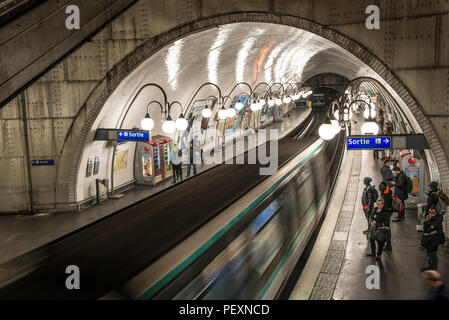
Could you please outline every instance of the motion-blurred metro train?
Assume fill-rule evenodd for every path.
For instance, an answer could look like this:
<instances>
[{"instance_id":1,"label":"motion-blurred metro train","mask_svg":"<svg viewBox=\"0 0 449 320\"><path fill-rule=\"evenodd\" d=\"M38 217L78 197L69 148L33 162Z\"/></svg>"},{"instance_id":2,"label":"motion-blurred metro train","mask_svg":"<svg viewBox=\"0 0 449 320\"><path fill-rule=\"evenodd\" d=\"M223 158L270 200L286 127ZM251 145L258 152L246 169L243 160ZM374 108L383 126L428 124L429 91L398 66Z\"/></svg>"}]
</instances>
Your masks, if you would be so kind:
<instances>
[{"instance_id":1,"label":"motion-blurred metro train","mask_svg":"<svg viewBox=\"0 0 449 320\"><path fill-rule=\"evenodd\" d=\"M225 211L202 227L186 240L120 288L120 295L136 299L277 299L282 294L302 253L325 211L330 191L329 175L331 168L331 161L338 161L336 152L340 138L330 142L315 138L307 138L311 142L287 164L229 207ZM117 297L116 291L109 294L103 298Z\"/></svg>"}]
</instances>

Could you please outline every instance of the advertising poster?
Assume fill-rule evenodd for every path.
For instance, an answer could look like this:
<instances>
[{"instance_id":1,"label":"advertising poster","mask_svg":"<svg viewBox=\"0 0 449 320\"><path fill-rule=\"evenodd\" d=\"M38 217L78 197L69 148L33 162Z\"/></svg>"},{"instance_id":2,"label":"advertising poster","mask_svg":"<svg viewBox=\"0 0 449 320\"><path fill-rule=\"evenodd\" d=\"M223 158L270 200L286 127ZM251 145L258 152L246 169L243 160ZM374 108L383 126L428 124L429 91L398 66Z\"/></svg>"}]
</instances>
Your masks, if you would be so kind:
<instances>
[{"instance_id":1,"label":"advertising poster","mask_svg":"<svg viewBox=\"0 0 449 320\"><path fill-rule=\"evenodd\" d=\"M406 168L406 175L409 176L413 183L413 188L411 193L413 194L417 194L419 191L419 168L417 167L408 167L410 168Z\"/></svg>"},{"instance_id":2,"label":"advertising poster","mask_svg":"<svg viewBox=\"0 0 449 320\"><path fill-rule=\"evenodd\" d=\"M260 117L260 123L263 124L267 123L268 121L268 112L269 108L268 104L265 104L263 108L262 108L260 112L261 112Z\"/></svg>"},{"instance_id":3,"label":"advertising poster","mask_svg":"<svg viewBox=\"0 0 449 320\"><path fill-rule=\"evenodd\" d=\"M93 171L93 175L97 175L99 171L99 167L100 163L99 158L98 156L95 156L94 166Z\"/></svg>"},{"instance_id":4,"label":"advertising poster","mask_svg":"<svg viewBox=\"0 0 449 320\"><path fill-rule=\"evenodd\" d=\"M128 149L124 150L116 152L116 154L114 164L114 172L118 172L127 168L128 156Z\"/></svg>"},{"instance_id":5,"label":"advertising poster","mask_svg":"<svg viewBox=\"0 0 449 320\"><path fill-rule=\"evenodd\" d=\"M89 158L88 157L86 172L86 177L90 177L92 174L93 165L93 161Z\"/></svg>"},{"instance_id":6,"label":"advertising poster","mask_svg":"<svg viewBox=\"0 0 449 320\"><path fill-rule=\"evenodd\" d=\"M143 156L142 157L142 161L143 175L144 177L148 177L152 176L152 159L151 155L145 155Z\"/></svg>"},{"instance_id":7,"label":"advertising poster","mask_svg":"<svg viewBox=\"0 0 449 320\"><path fill-rule=\"evenodd\" d=\"M217 100L212 98L210 99L195 100L191 108L187 114L187 119L189 123L188 131L184 131L181 138L182 146L183 151L187 149L188 145L187 145L191 138L193 138L193 135L198 135L202 147L205 143L206 132L208 127L209 121L210 118L203 118L202 113L207 104L210 109L213 110L215 109Z\"/></svg>"},{"instance_id":8,"label":"advertising poster","mask_svg":"<svg viewBox=\"0 0 449 320\"><path fill-rule=\"evenodd\" d=\"M237 130L242 120L242 114L241 112L240 114L238 110L236 110L236 115L235 117L231 119L227 118L225 121L224 128L224 135L226 136L231 134ZM230 107L234 108L235 104L240 100L243 104L243 110L247 109L247 106L246 106L248 98L247 96L243 96L239 97L240 96L234 96L234 97L230 106Z\"/></svg>"}]
</instances>

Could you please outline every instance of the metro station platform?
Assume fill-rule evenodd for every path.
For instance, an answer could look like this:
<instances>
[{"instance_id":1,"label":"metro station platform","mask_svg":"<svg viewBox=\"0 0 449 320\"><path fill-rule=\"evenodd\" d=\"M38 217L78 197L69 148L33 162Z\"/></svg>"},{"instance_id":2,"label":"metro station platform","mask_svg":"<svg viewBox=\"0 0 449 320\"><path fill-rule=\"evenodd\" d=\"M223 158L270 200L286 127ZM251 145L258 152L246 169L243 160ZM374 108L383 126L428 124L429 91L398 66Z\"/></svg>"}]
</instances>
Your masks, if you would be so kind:
<instances>
[{"instance_id":1,"label":"metro station platform","mask_svg":"<svg viewBox=\"0 0 449 320\"><path fill-rule=\"evenodd\" d=\"M47 214L25 215L0 215L0 233L2 236L0 239L0 265L24 253L39 247L63 236L69 233L93 223L98 220L106 217L130 205L146 198L172 186L172 176L170 178L154 186L142 186L138 185L122 192L126 195L119 199L109 199L102 202L98 205L92 205L80 211ZM293 110L281 122L274 122L263 129L278 129L278 139L280 139L289 133L301 123L311 111L311 109L302 107L298 107ZM197 175L215 166L215 164L208 165L204 164L197 164ZM185 179L187 169L183 167L183 179Z\"/></svg>"},{"instance_id":2,"label":"metro station platform","mask_svg":"<svg viewBox=\"0 0 449 320\"><path fill-rule=\"evenodd\" d=\"M391 222L392 242L392 251L383 251L380 264L376 262L374 257L367 257L366 253L370 252L370 245L363 231L368 227L362 208L361 197L364 189L363 178L369 175L373 180L371 184L377 187L381 181L380 169L383 165L381 160L375 160L371 149L361 151L347 151L344 157L341 170L327 214L310 255L298 281L289 299L295 300L424 300L429 290L422 281L421 268L427 266L427 255L425 249L420 249L422 233L417 231L416 227L419 223L416 210L407 209L404 222ZM449 281L449 247L440 246L438 250L439 265L438 270L445 282ZM378 265L380 273L380 289L366 289L366 280L373 272L366 272L369 265ZM392 220L397 214L393 213Z\"/></svg>"}]
</instances>

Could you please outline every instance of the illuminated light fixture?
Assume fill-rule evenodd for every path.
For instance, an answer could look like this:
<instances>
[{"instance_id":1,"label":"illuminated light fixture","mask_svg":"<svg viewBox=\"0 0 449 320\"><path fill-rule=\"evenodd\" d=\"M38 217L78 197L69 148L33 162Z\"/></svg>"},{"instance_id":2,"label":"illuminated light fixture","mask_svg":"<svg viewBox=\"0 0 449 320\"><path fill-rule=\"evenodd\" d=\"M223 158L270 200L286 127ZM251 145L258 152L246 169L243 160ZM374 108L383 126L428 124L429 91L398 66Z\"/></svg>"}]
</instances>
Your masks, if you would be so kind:
<instances>
[{"instance_id":1,"label":"illuminated light fixture","mask_svg":"<svg viewBox=\"0 0 449 320\"><path fill-rule=\"evenodd\" d=\"M362 125L361 130L362 134L370 134L377 135L379 132L379 127L375 121L371 119L372 120L367 121Z\"/></svg>"},{"instance_id":2,"label":"illuminated light fixture","mask_svg":"<svg viewBox=\"0 0 449 320\"><path fill-rule=\"evenodd\" d=\"M277 104L275 105L279 105L278 106L282 104L282 100L278 98L277 98L275 102Z\"/></svg>"},{"instance_id":3,"label":"illuminated light fixture","mask_svg":"<svg viewBox=\"0 0 449 320\"><path fill-rule=\"evenodd\" d=\"M223 107L219 110L218 115L219 119L223 120L227 118L228 114L227 110Z\"/></svg>"},{"instance_id":4,"label":"illuminated light fixture","mask_svg":"<svg viewBox=\"0 0 449 320\"><path fill-rule=\"evenodd\" d=\"M271 97L268 101L268 105L272 107L273 105L274 107L275 103L273 99Z\"/></svg>"},{"instance_id":5,"label":"illuminated light fixture","mask_svg":"<svg viewBox=\"0 0 449 320\"><path fill-rule=\"evenodd\" d=\"M283 102L286 104L290 102L291 100L292 99L288 96L286 96L283 98Z\"/></svg>"},{"instance_id":6,"label":"illuminated light fixture","mask_svg":"<svg viewBox=\"0 0 449 320\"><path fill-rule=\"evenodd\" d=\"M177 129L182 131L187 129L188 125L188 121L185 119L183 114L181 113L179 117L176 121L176 127Z\"/></svg>"},{"instance_id":7,"label":"illuminated light fixture","mask_svg":"<svg viewBox=\"0 0 449 320\"><path fill-rule=\"evenodd\" d=\"M262 98L262 100L261 98L259 102L261 106L262 107L266 104L266 100Z\"/></svg>"},{"instance_id":8,"label":"illuminated light fixture","mask_svg":"<svg viewBox=\"0 0 449 320\"><path fill-rule=\"evenodd\" d=\"M308 91L303 94L303 98L306 98L313 93L310 89L309 91Z\"/></svg>"},{"instance_id":9,"label":"illuminated light fixture","mask_svg":"<svg viewBox=\"0 0 449 320\"><path fill-rule=\"evenodd\" d=\"M239 101L239 103L238 101L235 105L235 108L240 111L243 107L243 103Z\"/></svg>"},{"instance_id":10,"label":"illuminated light fixture","mask_svg":"<svg viewBox=\"0 0 449 320\"><path fill-rule=\"evenodd\" d=\"M334 133L335 135L338 134L341 129L338 121L336 120L332 120L334 119L330 120L332 125L334 129Z\"/></svg>"},{"instance_id":11,"label":"illuminated light fixture","mask_svg":"<svg viewBox=\"0 0 449 320\"><path fill-rule=\"evenodd\" d=\"M142 129L147 130L152 130L154 126L154 122L151 118L148 112L143 120L142 118L141 125Z\"/></svg>"},{"instance_id":12,"label":"illuminated light fixture","mask_svg":"<svg viewBox=\"0 0 449 320\"><path fill-rule=\"evenodd\" d=\"M347 109L349 108L344 108L344 112L343 119L345 121L351 120L353 115L351 110Z\"/></svg>"},{"instance_id":13,"label":"illuminated light fixture","mask_svg":"<svg viewBox=\"0 0 449 320\"><path fill-rule=\"evenodd\" d=\"M172 117L168 116L162 126L163 131L166 133L171 134L175 132L176 128L177 127L175 123L171 118Z\"/></svg>"},{"instance_id":14,"label":"illuminated light fixture","mask_svg":"<svg viewBox=\"0 0 449 320\"><path fill-rule=\"evenodd\" d=\"M207 106L202 110L202 116L205 118L209 118L212 114L212 110Z\"/></svg>"},{"instance_id":15,"label":"illuminated light fixture","mask_svg":"<svg viewBox=\"0 0 449 320\"><path fill-rule=\"evenodd\" d=\"M236 113L236 110L232 107L231 107L227 109L227 116L228 118L232 118L235 117Z\"/></svg>"},{"instance_id":16,"label":"illuminated light fixture","mask_svg":"<svg viewBox=\"0 0 449 320\"><path fill-rule=\"evenodd\" d=\"M258 110L258 103L257 103L253 101L252 101L250 105L250 109L254 112Z\"/></svg>"},{"instance_id":17,"label":"illuminated light fixture","mask_svg":"<svg viewBox=\"0 0 449 320\"><path fill-rule=\"evenodd\" d=\"M330 140L334 138L336 130L335 129L331 122L327 119L327 121L320 126L318 132L320 137L324 140Z\"/></svg>"},{"instance_id":18,"label":"illuminated light fixture","mask_svg":"<svg viewBox=\"0 0 449 320\"><path fill-rule=\"evenodd\" d=\"M366 108L364 111L364 118L367 119L371 117L371 118L375 118L376 114L376 112L375 108L371 108L373 107L369 108Z\"/></svg>"},{"instance_id":19,"label":"illuminated light fixture","mask_svg":"<svg viewBox=\"0 0 449 320\"><path fill-rule=\"evenodd\" d=\"M339 120L339 111L340 110L336 109L333 115L334 115L335 119L338 120Z\"/></svg>"}]
</instances>

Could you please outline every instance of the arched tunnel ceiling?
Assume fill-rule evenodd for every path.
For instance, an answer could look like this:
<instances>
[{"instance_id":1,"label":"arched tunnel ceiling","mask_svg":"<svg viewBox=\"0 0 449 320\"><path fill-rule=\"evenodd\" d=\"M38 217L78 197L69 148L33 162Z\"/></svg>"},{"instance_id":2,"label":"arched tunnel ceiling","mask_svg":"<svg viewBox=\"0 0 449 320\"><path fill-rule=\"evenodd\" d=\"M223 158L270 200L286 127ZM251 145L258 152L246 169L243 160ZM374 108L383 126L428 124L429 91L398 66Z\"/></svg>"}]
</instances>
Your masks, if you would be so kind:
<instances>
[{"instance_id":1,"label":"arched tunnel ceiling","mask_svg":"<svg viewBox=\"0 0 449 320\"><path fill-rule=\"evenodd\" d=\"M148 59L127 76L107 101L93 127L115 128L119 127L130 102L136 94L140 87L146 83L153 82L162 86L167 93L168 101L179 100L185 108L196 89L205 82L212 82L218 84L223 94L227 94L234 84L241 81L254 85L262 81L270 83L279 82L303 82L314 75L322 73L337 73L351 80L360 77L371 77L380 81L384 86L389 87L371 68L354 56L334 43L315 34L287 26L265 23L233 23L190 35L162 49ZM162 96L157 89L147 88L141 92L132 105L121 126L123 128L140 127L140 121L146 112L146 106L149 101L154 99L162 101ZM156 120L154 134L161 134L159 112L154 105L151 110L151 115ZM214 87L206 87L197 95L196 99L206 98L210 94L218 95ZM178 106L172 112L172 117L177 117L180 111ZM242 86L243 91L249 90ZM261 90L267 89L261 86ZM234 93L239 94L237 89Z\"/></svg>"}]
</instances>

